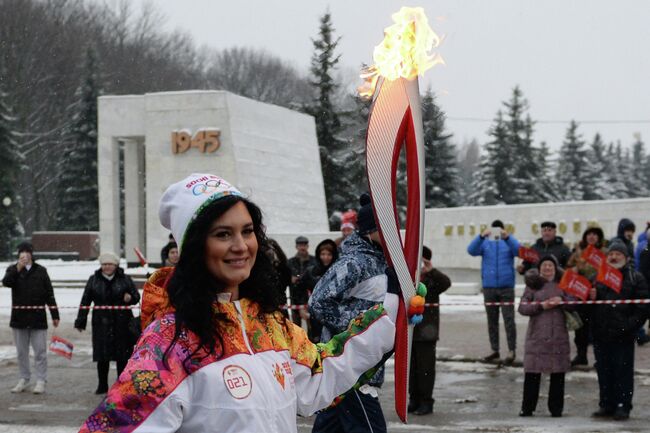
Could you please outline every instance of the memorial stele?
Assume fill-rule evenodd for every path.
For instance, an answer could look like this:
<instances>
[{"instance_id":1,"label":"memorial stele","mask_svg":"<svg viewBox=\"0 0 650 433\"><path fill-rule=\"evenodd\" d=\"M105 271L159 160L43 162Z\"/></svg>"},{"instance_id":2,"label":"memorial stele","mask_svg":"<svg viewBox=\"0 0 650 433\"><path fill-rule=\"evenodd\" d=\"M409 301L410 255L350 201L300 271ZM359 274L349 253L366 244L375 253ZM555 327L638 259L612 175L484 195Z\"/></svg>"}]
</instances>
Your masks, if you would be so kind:
<instances>
[{"instance_id":1,"label":"memorial stele","mask_svg":"<svg viewBox=\"0 0 650 433\"><path fill-rule=\"evenodd\" d=\"M120 96L101 96L98 101L98 177L101 250L125 254L128 261L136 261L135 248L139 248L152 263L160 261L160 248L166 244L169 232L161 226L158 217L159 199L168 186L192 173L214 173L230 181L262 208L268 231L273 233L326 232L328 227L325 197L314 118L286 108L252 100L223 91L180 91Z\"/></svg>"}]
</instances>

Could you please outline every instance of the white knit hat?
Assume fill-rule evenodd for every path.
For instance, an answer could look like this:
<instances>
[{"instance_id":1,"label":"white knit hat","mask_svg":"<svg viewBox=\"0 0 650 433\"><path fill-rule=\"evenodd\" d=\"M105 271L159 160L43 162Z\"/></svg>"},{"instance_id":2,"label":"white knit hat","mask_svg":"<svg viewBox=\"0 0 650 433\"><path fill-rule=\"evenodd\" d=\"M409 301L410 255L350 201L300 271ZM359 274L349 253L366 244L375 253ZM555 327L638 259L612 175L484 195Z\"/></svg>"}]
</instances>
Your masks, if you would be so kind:
<instances>
[{"instance_id":1,"label":"white knit hat","mask_svg":"<svg viewBox=\"0 0 650 433\"><path fill-rule=\"evenodd\" d=\"M182 180L169 186L160 200L159 213L159 218L162 225L172 232L180 251L185 240L187 230L191 223L205 207L214 201L223 197L231 195L245 197L242 193L225 180L215 175L199 173L195 173Z\"/></svg>"},{"instance_id":2,"label":"white knit hat","mask_svg":"<svg viewBox=\"0 0 650 433\"><path fill-rule=\"evenodd\" d=\"M119 265L119 257L115 254L111 252L103 252L98 258L99 263L102 264L106 264L110 263L115 265Z\"/></svg>"}]
</instances>

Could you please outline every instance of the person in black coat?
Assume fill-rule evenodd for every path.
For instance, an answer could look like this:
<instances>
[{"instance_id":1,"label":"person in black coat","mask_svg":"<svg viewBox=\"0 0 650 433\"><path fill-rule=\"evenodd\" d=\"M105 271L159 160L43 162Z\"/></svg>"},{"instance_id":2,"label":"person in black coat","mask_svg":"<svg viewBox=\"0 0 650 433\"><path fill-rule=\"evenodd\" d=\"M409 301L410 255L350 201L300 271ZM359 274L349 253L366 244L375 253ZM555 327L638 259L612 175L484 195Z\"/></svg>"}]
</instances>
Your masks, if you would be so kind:
<instances>
[{"instance_id":1,"label":"person in black coat","mask_svg":"<svg viewBox=\"0 0 650 433\"><path fill-rule=\"evenodd\" d=\"M98 384L95 394L105 394L108 390L108 374L110 361L115 361L117 365L117 377L122 373L132 352L135 341L129 329L129 325L133 318L131 309L97 309L93 311L92 320L93 361L97 362ZM97 306L125 306L138 304L140 296L132 280L119 266L119 260L117 256L111 253L103 253L99 259L101 266L88 280L81 300L80 307L88 307L93 303ZM86 327L89 308L80 308L74 325L81 333Z\"/></svg>"},{"instance_id":2,"label":"person in black coat","mask_svg":"<svg viewBox=\"0 0 650 433\"><path fill-rule=\"evenodd\" d=\"M556 235L557 231L557 227L555 223L551 221L545 221L541 223L541 232L542 236L536 240L535 244L531 247L538 253L540 258L545 256L552 255L558 260L560 268L564 269L567 267L567 263L571 255L569 248L565 245L562 237ZM524 261L517 267L517 270L522 276L524 273L538 264L526 261Z\"/></svg>"},{"instance_id":3,"label":"person in black coat","mask_svg":"<svg viewBox=\"0 0 650 433\"><path fill-rule=\"evenodd\" d=\"M408 412L418 415L432 414L434 401L432 397L435 379L436 345L439 338L439 307L435 307L426 307L423 316L422 322L414 327L409 384L409 399ZM439 295L444 292L452 285L448 276L433 267L431 261L432 253L429 248L423 246L421 280L427 288L425 303L439 304Z\"/></svg>"},{"instance_id":4,"label":"person in black coat","mask_svg":"<svg viewBox=\"0 0 650 433\"><path fill-rule=\"evenodd\" d=\"M13 393L19 393L24 391L31 378L29 358L30 343L34 352L36 376L37 381L33 391L36 395L44 393L47 373L47 320L45 308L27 309L14 308L22 306L48 307L51 315L53 326L57 327L59 323L59 315L52 285L46 269L33 261L33 246L26 242L19 245L18 250L19 257L17 263L9 266L2 281L3 286L11 288L12 304L10 323L13 333L21 378L17 384L12 390Z\"/></svg>"},{"instance_id":5,"label":"person in black coat","mask_svg":"<svg viewBox=\"0 0 650 433\"><path fill-rule=\"evenodd\" d=\"M615 421L628 419L632 404L634 377L634 354L636 334L647 318L647 304L597 304L592 307L592 333L594 341L594 350L600 393L599 410L592 414L596 417L613 417ZM628 262L628 248L621 240L615 240L610 244L606 263L620 271L623 277L621 289L619 293L599 281L590 292L590 300L606 300L645 299L649 297L648 285L642 274L634 270Z\"/></svg>"}]
</instances>

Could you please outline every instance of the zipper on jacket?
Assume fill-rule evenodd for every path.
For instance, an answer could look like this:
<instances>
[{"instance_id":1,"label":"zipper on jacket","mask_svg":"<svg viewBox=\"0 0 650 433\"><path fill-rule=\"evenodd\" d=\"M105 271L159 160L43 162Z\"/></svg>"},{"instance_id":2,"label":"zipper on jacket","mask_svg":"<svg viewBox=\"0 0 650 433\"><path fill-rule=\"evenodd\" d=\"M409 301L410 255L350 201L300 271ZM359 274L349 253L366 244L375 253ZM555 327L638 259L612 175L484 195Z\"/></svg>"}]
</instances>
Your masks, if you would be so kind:
<instances>
[{"instance_id":1,"label":"zipper on jacket","mask_svg":"<svg viewBox=\"0 0 650 433\"><path fill-rule=\"evenodd\" d=\"M254 353L250 345L247 335L240 302L239 300L233 302L237 311L240 323L242 330L242 335L245 343L248 350L251 355L254 354Z\"/></svg>"}]
</instances>

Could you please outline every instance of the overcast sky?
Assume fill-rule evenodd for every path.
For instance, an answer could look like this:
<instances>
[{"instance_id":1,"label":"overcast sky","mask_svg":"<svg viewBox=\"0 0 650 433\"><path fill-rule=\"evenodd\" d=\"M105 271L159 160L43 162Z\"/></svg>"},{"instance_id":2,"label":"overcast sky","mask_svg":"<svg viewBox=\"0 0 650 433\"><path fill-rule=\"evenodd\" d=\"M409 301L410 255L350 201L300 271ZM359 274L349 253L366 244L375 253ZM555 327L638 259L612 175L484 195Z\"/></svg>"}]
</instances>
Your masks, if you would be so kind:
<instances>
[{"instance_id":1,"label":"overcast sky","mask_svg":"<svg viewBox=\"0 0 650 433\"><path fill-rule=\"evenodd\" d=\"M303 70L308 67L312 50L311 38L317 35L319 16L329 7L337 34L342 38L339 46L343 68L357 69L362 62L371 62L373 48L382 40L384 28L392 23L390 15L404 5L424 7L431 25L437 33L445 35L445 41L439 50L447 64L428 71L420 81L422 89L429 84L437 94L439 103L448 116L447 125L458 143L475 138L482 142L501 102L509 98L512 88L518 83L529 100L533 119L540 121L536 127L536 141L546 140L552 149L560 147L569 119L583 121L580 130L589 142L596 131L600 131L606 142L620 140L626 147L632 143L635 133L640 133L647 144L650 139L650 0L442 0L408 3L386 0L348 0L344 1L298 0L270 1L154 0L153 4L167 16L166 28L179 28L193 35L197 44L216 47L247 46L265 49L287 60Z\"/></svg>"}]
</instances>

